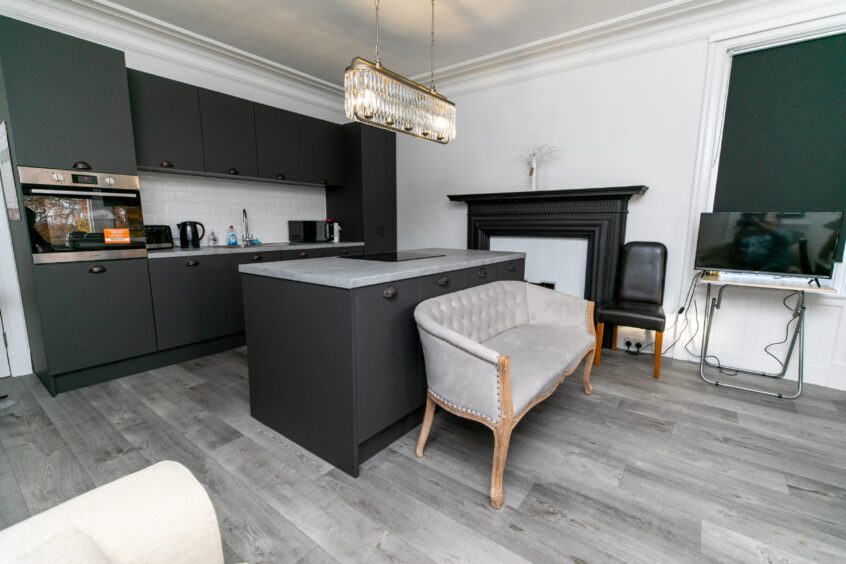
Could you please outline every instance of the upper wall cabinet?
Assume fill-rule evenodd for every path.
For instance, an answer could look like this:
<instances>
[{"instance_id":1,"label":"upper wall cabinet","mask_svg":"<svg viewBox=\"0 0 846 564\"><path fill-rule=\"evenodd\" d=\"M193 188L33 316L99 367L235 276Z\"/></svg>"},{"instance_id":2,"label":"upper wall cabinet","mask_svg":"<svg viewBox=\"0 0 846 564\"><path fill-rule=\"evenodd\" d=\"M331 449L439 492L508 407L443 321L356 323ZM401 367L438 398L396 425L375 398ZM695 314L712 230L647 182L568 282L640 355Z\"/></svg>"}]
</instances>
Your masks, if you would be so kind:
<instances>
[{"instance_id":1,"label":"upper wall cabinet","mask_svg":"<svg viewBox=\"0 0 846 564\"><path fill-rule=\"evenodd\" d=\"M0 17L0 57L10 115L10 122L17 164L24 166L66 169L79 168L111 173L137 175L124 56L122 52L4 17Z\"/></svg>"},{"instance_id":2,"label":"upper wall cabinet","mask_svg":"<svg viewBox=\"0 0 846 564\"><path fill-rule=\"evenodd\" d=\"M255 119L258 162L258 175L262 178L284 181L304 181L303 172L299 151L299 134L302 116L288 111L260 104L255 104Z\"/></svg>"},{"instance_id":3,"label":"upper wall cabinet","mask_svg":"<svg viewBox=\"0 0 846 564\"><path fill-rule=\"evenodd\" d=\"M256 177L258 174L254 104L250 101L200 88L199 93L205 172Z\"/></svg>"},{"instance_id":4,"label":"upper wall cabinet","mask_svg":"<svg viewBox=\"0 0 846 564\"><path fill-rule=\"evenodd\" d=\"M176 169L188 171L204 171L202 134L198 88L193 86L130 69L128 75L137 162L138 166L147 169Z\"/></svg>"},{"instance_id":5,"label":"upper wall cabinet","mask_svg":"<svg viewBox=\"0 0 846 564\"><path fill-rule=\"evenodd\" d=\"M343 170L343 131L341 125L301 115L301 123L299 139L299 151L302 170L302 181L327 185L338 186L344 183Z\"/></svg>"}]
</instances>

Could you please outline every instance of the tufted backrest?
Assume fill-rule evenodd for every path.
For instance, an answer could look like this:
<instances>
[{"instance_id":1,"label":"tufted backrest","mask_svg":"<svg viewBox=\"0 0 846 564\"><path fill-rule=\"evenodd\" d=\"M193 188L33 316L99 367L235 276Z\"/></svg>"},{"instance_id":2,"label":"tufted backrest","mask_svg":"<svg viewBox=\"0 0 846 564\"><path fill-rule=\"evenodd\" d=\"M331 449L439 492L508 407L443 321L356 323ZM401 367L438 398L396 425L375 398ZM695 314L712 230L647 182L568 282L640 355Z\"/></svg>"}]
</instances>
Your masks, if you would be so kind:
<instances>
[{"instance_id":1,"label":"tufted backrest","mask_svg":"<svg viewBox=\"0 0 846 564\"><path fill-rule=\"evenodd\" d=\"M415 311L415 317L422 316L427 317L439 325L456 332L478 343L484 341L512 328L529 323L529 317L526 284L522 282L510 281L499 281L478 286L427 300L418 305Z\"/></svg>"}]
</instances>

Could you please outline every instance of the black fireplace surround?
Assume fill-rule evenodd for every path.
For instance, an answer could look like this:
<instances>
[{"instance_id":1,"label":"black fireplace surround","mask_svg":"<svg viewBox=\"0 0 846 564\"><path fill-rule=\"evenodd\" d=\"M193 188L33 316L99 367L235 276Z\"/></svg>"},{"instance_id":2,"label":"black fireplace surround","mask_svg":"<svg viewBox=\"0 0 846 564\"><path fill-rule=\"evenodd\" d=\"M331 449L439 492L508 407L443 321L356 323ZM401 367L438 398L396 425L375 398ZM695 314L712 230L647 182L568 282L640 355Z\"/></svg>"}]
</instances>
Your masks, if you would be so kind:
<instances>
[{"instance_id":1,"label":"black fireplace surround","mask_svg":"<svg viewBox=\"0 0 846 564\"><path fill-rule=\"evenodd\" d=\"M451 201L465 202L468 206L467 249L490 249L490 236L518 236L586 239L588 244L587 262L585 276L585 298L595 301L598 308L613 298L616 285L616 273L620 250L625 242L625 231L629 199L634 195L642 195L648 190L647 186L616 187L477 194L449 195ZM604 346L610 345L610 333L606 337Z\"/></svg>"}]
</instances>

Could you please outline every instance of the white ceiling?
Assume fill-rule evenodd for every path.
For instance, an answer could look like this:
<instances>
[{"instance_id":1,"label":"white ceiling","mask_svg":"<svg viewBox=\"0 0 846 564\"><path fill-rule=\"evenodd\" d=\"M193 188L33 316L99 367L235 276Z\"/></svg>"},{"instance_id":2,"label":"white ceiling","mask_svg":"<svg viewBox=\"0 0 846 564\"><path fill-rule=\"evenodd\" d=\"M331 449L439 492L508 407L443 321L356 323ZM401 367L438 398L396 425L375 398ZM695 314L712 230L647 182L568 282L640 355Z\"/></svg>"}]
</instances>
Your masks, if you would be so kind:
<instances>
[{"instance_id":1,"label":"white ceiling","mask_svg":"<svg viewBox=\"0 0 846 564\"><path fill-rule=\"evenodd\" d=\"M151 17L335 84L342 84L344 69L356 54L372 60L374 41L374 0L112 0L117 4ZM515 47L661 6L686 6L709 3L703 0L436 0L436 68L442 68ZM380 41L383 63L388 68L409 76L425 73L429 68L430 0L380 0Z\"/></svg>"}]
</instances>

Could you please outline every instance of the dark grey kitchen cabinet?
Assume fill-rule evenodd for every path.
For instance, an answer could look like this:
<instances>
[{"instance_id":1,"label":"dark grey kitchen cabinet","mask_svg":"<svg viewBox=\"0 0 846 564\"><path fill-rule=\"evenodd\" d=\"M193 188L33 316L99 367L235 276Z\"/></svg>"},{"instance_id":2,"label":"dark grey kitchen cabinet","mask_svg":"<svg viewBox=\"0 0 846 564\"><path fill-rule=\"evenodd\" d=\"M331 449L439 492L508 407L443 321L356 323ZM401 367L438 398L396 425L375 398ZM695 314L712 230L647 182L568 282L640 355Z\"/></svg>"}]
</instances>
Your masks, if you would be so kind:
<instances>
[{"instance_id":1,"label":"dark grey kitchen cabinet","mask_svg":"<svg viewBox=\"0 0 846 564\"><path fill-rule=\"evenodd\" d=\"M306 182L299 146L300 125L302 121L302 116L292 112L260 104L254 104L255 116L256 138L259 177L272 180Z\"/></svg>"},{"instance_id":2,"label":"dark grey kitchen cabinet","mask_svg":"<svg viewBox=\"0 0 846 564\"><path fill-rule=\"evenodd\" d=\"M308 248L306 249L295 249L285 250L281 252L281 260L297 260L311 258L319 258L324 256L324 249L320 248Z\"/></svg>"},{"instance_id":3,"label":"dark grey kitchen cabinet","mask_svg":"<svg viewBox=\"0 0 846 564\"><path fill-rule=\"evenodd\" d=\"M147 259L107 260L106 261L40 265L34 266L36 287L49 372L52 376L152 353L156 351L156 338L150 296Z\"/></svg>"},{"instance_id":4,"label":"dark grey kitchen cabinet","mask_svg":"<svg viewBox=\"0 0 846 564\"><path fill-rule=\"evenodd\" d=\"M137 163L140 168L165 171L172 169L187 171L204 171L203 143L198 88L190 85L134 70L127 70Z\"/></svg>"},{"instance_id":5,"label":"dark grey kitchen cabinet","mask_svg":"<svg viewBox=\"0 0 846 564\"><path fill-rule=\"evenodd\" d=\"M343 126L344 138L344 187L327 187L327 215L342 225L342 241L365 241L365 252L382 252L396 250L397 225L396 214L396 142L394 133L358 123L351 123Z\"/></svg>"},{"instance_id":6,"label":"dark grey kitchen cabinet","mask_svg":"<svg viewBox=\"0 0 846 564\"><path fill-rule=\"evenodd\" d=\"M150 279L158 345L158 351L243 332L243 318L241 298L237 284L237 266L232 255L222 254L150 259Z\"/></svg>"},{"instance_id":7,"label":"dark grey kitchen cabinet","mask_svg":"<svg viewBox=\"0 0 846 564\"><path fill-rule=\"evenodd\" d=\"M63 169L88 168L97 171L130 175L137 174L124 54L119 51L5 17L0 17L0 67L3 73L10 120L9 124L16 164L22 166Z\"/></svg>"},{"instance_id":8,"label":"dark grey kitchen cabinet","mask_svg":"<svg viewBox=\"0 0 846 564\"><path fill-rule=\"evenodd\" d=\"M349 247L336 247L326 248L322 249L324 257L344 256L358 255L363 253L363 246L351 246Z\"/></svg>"},{"instance_id":9,"label":"dark grey kitchen cabinet","mask_svg":"<svg viewBox=\"0 0 846 564\"><path fill-rule=\"evenodd\" d=\"M498 263L495 265L497 268L496 280L505 280L524 281L525 277L525 260L522 259Z\"/></svg>"},{"instance_id":10,"label":"dark grey kitchen cabinet","mask_svg":"<svg viewBox=\"0 0 846 564\"><path fill-rule=\"evenodd\" d=\"M199 88L199 95L205 170L210 173L254 177L258 176L254 106L253 102L224 94Z\"/></svg>"},{"instance_id":11,"label":"dark grey kitchen cabinet","mask_svg":"<svg viewBox=\"0 0 846 564\"><path fill-rule=\"evenodd\" d=\"M344 182L344 168L343 164L344 142L342 126L334 123L306 116L300 116L298 144L302 181L332 186L341 186Z\"/></svg>"},{"instance_id":12,"label":"dark grey kitchen cabinet","mask_svg":"<svg viewBox=\"0 0 846 564\"><path fill-rule=\"evenodd\" d=\"M497 264L496 264L482 266L465 269L465 287L468 288L476 286L497 280Z\"/></svg>"},{"instance_id":13,"label":"dark grey kitchen cabinet","mask_svg":"<svg viewBox=\"0 0 846 564\"><path fill-rule=\"evenodd\" d=\"M235 317L231 326L239 332L244 331L244 312L242 302L243 296L241 276L238 270L238 266L242 264L251 264L259 262L271 262L281 260L281 252L277 251L255 251L257 252L237 253L229 255L230 263L228 267L228 289L223 291L232 292L233 298L240 306L235 308Z\"/></svg>"},{"instance_id":14,"label":"dark grey kitchen cabinet","mask_svg":"<svg viewBox=\"0 0 846 564\"><path fill-rule=\"evenodd\" d=\"M463 270L458 270L425 276L420 278L420 301L436 297L445 294L461 290L465 288L465 274Z\"/></svg>"},{"instance_id":15,"label":"dark grey kitchen cabinet","mask_svg":"<svg viewBox=\"0 0 846 564\"><path fill-rule=\"evenodd\" d=\"M419 347L416 340L417 330L413 317L413 310L419 302L419 279L409 279L353 290L353 299L355 321L353 336L364 341L356 344L355 368L358 378L356 383L357 421L357 432L360 443L419 407L421 403L419 376Z\"/></svg>"}]
</instances>

